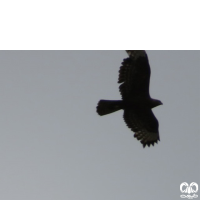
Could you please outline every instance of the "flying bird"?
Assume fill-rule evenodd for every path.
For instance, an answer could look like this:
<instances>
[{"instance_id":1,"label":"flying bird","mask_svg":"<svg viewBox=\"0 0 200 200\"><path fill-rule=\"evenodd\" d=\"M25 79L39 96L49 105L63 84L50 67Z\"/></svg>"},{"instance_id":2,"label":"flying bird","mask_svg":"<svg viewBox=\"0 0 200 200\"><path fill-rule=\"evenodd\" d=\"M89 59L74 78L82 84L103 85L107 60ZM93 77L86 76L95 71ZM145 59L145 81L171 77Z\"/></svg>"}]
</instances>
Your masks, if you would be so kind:
<instances>
[{"instance_id":1,"label":"flying bird","mask_svg":"<svg viewBox=\"0 0 200 200\"><path fill-rule=\"evenodd\" d=\"M127 50L128 58L124 59L122 63L120 68L119 73L118 83L120 83L119 90L122 96L122 100L99 100L97 107L97 113L101 116L109 114L122 109L124 110L123 118L128 127L134 132L134 137L138 139L142 143L143 147L153 145L160 140L159 135L159 125L158 121L152 111L152 108L162 105L161 101L150 97L149 90L150 77L151 71L149 63L147 53L143 50Z\"/></svg>"}]
</instances>

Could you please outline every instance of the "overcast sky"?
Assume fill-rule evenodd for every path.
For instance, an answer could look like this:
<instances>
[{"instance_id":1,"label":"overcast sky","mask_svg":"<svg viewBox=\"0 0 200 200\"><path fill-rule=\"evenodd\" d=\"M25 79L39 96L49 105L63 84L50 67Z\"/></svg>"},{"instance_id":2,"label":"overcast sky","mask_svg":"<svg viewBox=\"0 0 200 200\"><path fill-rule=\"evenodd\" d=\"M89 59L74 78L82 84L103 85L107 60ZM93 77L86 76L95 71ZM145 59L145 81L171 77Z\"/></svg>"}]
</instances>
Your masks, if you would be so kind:
<instances>
[{"instance_id":1,"label":"overcast sky","mask_svg":"<svg viewBox=\"0 0 200 200\"><path fill-rule=\"evenodd\" d=\"M152 110L159 121L160 142L153 147L143 149L142 144L133 137L133 133L125 124L122 117L123 110L109 115L101 117L96 114L96 103L101 99L120 99L117 81L119 68L123 59L127 57L126 51L0 51L0 91L1 95L0 102L0 161L0 199L5 200L129 200L145 200L149 199L158 200L180 199L181 193L179 187L182 182L195 182L200 185L199 171L200 167L199 155L200 129L200 51L147 51L151 67L150 93L152 98L160 99L165 104Z\"/></svg>"}]
</instances>

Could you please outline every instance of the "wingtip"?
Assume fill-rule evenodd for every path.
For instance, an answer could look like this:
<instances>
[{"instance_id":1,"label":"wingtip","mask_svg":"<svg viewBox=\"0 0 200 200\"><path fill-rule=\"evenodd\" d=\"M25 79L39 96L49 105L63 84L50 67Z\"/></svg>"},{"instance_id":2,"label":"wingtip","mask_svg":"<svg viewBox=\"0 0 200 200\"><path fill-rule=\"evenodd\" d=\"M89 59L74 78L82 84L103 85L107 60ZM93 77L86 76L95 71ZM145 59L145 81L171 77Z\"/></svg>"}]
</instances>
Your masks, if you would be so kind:
<instances>
[{"instance_id":1,"label":"wingtip","mask_svg":"<svg viewBox=\"0 0 200 200\"><path fill-rule=\"evenodd\" d=\"M130 56L128 57L132 57L136 59L136 58L141 56L144 57L146 56L146 51L144 50L126 50L126 53Z\"/></svg>"},{"instance_id":2,"label":"wingtip","mask_svg":"<svg viewBox=\"0 0 200 200\"><path fill-rule=\"evenodd\" d=\"M149 142L145 143L144 141L140 141L143 146L144 149L147 145L149 147L154 146L155 143L158 143L158 139L157 141L151 142Z\"/></svg>"}]
</instances>

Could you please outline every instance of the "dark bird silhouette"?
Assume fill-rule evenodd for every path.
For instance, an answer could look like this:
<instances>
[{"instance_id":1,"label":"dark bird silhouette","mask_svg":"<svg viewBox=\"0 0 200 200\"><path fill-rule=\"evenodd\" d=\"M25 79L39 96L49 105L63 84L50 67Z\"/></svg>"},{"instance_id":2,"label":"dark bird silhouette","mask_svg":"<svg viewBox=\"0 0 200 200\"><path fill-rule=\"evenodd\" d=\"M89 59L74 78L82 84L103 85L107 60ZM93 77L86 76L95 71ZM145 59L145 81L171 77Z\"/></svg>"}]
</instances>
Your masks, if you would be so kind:
<instances>
[{"instance_id":1,"label":"dark bird silhouette","mask_svg":"<svg viewBox=\"0 0 200 200\"><path fill-rule=\"evenodd\" d=\"M144 50L127 50L129 57L123 60L122 65L119 71L119 76L118 83L122 83L119 87L120 92L123 100L99 100L97 107L97 112L100 116L112 113L119 110L123 109L124 111L123 117L125 122L130 129L135 133L134 136L136 138L143 144L143 147L153 145L160 140L159 135L159 131L158 129L159 125L158 121L152 112L152 108L163 104L160 100L152 99L149 93L149 88L150 76L151 72L147 54Z\"/></svg>"}]
</instances>

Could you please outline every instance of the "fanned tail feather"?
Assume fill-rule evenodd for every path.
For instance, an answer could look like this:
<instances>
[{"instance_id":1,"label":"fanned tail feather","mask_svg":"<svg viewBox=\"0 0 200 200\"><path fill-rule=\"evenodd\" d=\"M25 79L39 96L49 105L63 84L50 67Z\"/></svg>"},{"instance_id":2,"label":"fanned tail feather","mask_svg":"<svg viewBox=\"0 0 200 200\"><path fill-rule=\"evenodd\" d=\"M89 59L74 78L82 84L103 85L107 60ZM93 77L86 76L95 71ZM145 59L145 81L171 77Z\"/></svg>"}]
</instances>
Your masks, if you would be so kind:
<instances>
[{"instance_id":1,"label":"fanned tail feather","mask_svg":"<svg viewBox=\"0 0 200 200\"><path fill-rule=\"evenodd\" d=\"M100 100L98 103L97 108L97 112L100 116L112 113L117 111L121 109L123 109L123 102L120 100Z\"/></svg>"}]
</instances>

